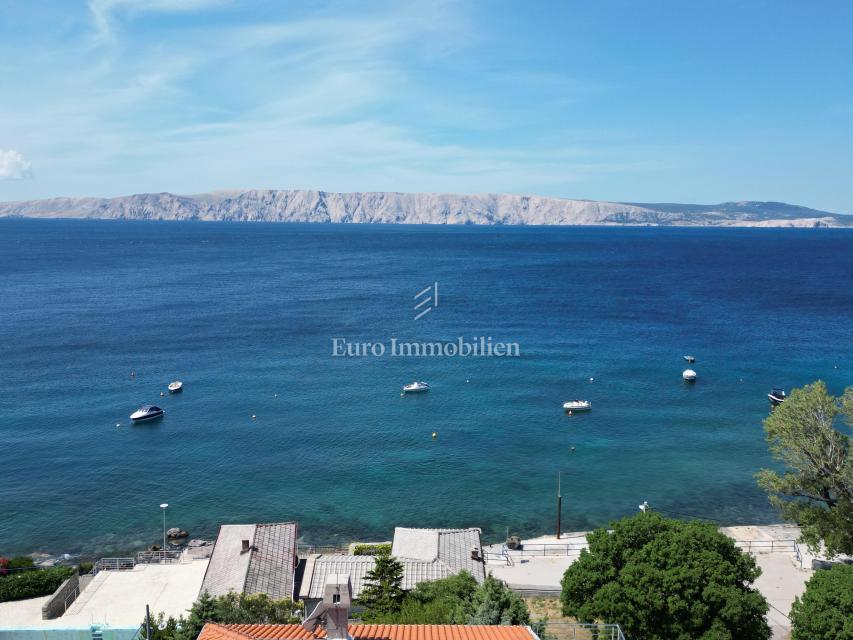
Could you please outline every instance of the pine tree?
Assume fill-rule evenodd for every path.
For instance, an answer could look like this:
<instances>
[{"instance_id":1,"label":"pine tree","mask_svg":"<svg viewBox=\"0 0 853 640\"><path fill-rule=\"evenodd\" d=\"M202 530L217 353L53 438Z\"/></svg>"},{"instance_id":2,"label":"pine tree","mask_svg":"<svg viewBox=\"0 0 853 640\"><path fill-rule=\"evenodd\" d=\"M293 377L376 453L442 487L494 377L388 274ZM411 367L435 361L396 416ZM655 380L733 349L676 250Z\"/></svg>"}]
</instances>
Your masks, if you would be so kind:
<instances>
[{"instance_id":1,"label":"pine tree","mask_svg":"<svg viewBox=\"0 0 853 640\"><path fill-rule=\"evenodd\" d=\"M362 618L366 621L371 621L385 616L399 613L405 596L402 586L403 580L403 565L387 552L377 555L374 568L365 575L364 584L358 603L366 608Z\"/></svg>"}]
</instances>

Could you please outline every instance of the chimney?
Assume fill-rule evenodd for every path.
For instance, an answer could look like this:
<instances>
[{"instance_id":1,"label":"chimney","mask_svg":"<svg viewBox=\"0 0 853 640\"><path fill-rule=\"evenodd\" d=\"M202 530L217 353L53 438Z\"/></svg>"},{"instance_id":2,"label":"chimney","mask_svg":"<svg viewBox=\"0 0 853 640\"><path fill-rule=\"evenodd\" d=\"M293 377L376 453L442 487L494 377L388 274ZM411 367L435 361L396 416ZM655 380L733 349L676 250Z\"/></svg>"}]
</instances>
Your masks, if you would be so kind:
<instances>
[{"instance_id":1,"label":"chimney","mask_svg":"<svg viewBox=\"0 0 853 640\"><path fill-rule=\"evenodd\" d=\"M247 538L242 540L242 545L241 554L249 552L250 548L250 542Z\"/></svg>"},{"instance_id":2,"label":"chimney","mask_svg":"<svg viewBox=\"0 0 853 640\"><path fill-rule=\"evenodd\" d=\"M475 545L476 546L472 546L471 553L471 559L477 561L481 560L480 559L480 551L479 547Z\"/></svg>"},{"instance_id":3,"label":"chimney","mask_svg":"<svg viewBox=\"0 0 853 640\"><path fill-rule=\"evenodd\" d=\"M325 616L325 627L327 640L352 640L348 633L348 621L352 600L352 588L349 575L343 574L329 574L326 579L323 599L301 625L312 634L318 625L321 617Z\"/></svg>"}]
</instances>

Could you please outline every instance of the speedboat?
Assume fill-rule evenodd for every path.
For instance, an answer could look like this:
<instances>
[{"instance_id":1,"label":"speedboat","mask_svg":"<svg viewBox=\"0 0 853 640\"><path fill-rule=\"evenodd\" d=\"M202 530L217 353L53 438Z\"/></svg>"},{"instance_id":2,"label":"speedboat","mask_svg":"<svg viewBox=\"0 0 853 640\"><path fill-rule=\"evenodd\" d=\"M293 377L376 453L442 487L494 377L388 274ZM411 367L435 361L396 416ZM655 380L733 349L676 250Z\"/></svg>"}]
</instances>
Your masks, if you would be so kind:
<instances>
[{"instance_id":1,"label":"speedboat","mask_svg":"<svg viewBox=\"0 0 853 640\"><path fill-rule=\"evenodd\" d=\"M574 412L583 412L591 410L591 402L584 400L574 400L563 403L564 410Z\"/></svg>"},{"instance_id":2,"label":"speedboat","mask_svg":"<svg viewBox=\"0 0 853 640\"><path fill-rule=\"evenodd\" d=\"M144 405L135 412L130 415L131 422L137 423L135 422L149 421L162 417L165 413L163 409L154 405Z\"/></svg>"},{"instance_id":3,"label":"speedboat","mask_svg":"<svg viewBox=\"0 0 853 640\"><path fill-rule=\"evenodd\" d=\"M177 393L182 391L183 384L182 381L172 381L168 386L168 391L171 393Z\"/></svg>"},{"instance_id":4,"label":"speedboat","mask_svg":"<svg viewBox=\"0 0 853 640\"><path fill-rule=\"evenodd\" d=\"M402 389L402 393L416 393L429 391L430 387L426 382L420 381L415 381L411 383L403 386Z\"/></svg>"},{"instance_id":5,"label":"speedboat","mask_svg":"<svg viewBox=\"0 0 853 640\"><path fill-rule=\"evenodd\" d=\"M684 355L683 358L686 362L691 363L691 364L695 362L695 357L691 355Z\"/></svg>"},{"instance_id":6,"label":"speedboat","mask_svg":"<svg viewBox=\"0 0 853 640\"><path fill-rule=\"evenodd\" d=\"M783 389L773 388L768 395L769 400L775 407L781 404L787 399L786 393Z\"/></svg>"},{"instance_id":7,"label":"speedboat","mask_svg":"<svg viewBox=\"0 0 853 640\"><path fill-rule=\"evenodd\" d=\"M683 380L689 382L693 382L697 379L697 374L694 370L690 369L685 369L682 374Z\"/></svg>"}]
</instances>

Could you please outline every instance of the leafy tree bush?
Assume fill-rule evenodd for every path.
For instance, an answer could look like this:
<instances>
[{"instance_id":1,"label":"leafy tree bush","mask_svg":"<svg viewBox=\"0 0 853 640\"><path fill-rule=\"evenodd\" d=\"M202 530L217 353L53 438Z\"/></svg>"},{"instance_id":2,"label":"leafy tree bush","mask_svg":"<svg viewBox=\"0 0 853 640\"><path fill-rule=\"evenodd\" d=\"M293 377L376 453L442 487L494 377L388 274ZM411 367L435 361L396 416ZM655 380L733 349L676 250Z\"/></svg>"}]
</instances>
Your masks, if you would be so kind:
<instances>
[{"instance_id":1,"label":"leafy tree bush","mask_svg":"<svg viewBox=\"0 0 853 640\"><path fill-rule=\"evenodd\" d=\"M464 571L444 579L419 583L412 591L406 593L398 611L382 613L368 611L364 619L373 622L388 624L469 624L492 625L531 625L529 610L522 598L510 590L500 581L489 575L481 585L471 574Z\"/></svg>"},{"instance_id":2,"label":"leafy tree bush","mask_svg":"<svg viewBox=\"0 0 853 640\"><path fill-rule=\"evenodd\" d=\"M364 556L375 556L383 554L390 554L392 546L391 543L381 543L377 544L356 544L353 548L353 555Z\"/></svg>"},{"instance_id":3,"label":"leafy tree bush","mask_svg":"<svg viewBox=\"0 0 853 640\"><path fill-rule=\"evenodd\" d=\"M224 596L212 597L206 592L202 593L190 609L188 617L168 618L162 613L156 616L152 622L152 632L150 640L196 640L206 622L215 622L223 624L278 624L297 623L301 621L302 603L295 603L289 599L274 600L266 594L238 594L233 591ZM141 627L144 635L145 623L144 619Z\"/></svg>"},{"instance_id":4,"label":"leafy tree bush","mask_svg":"<svg viewBox=\"0 0 853 640\"><path fill-rule=\"evenodd\" d=\"M34 567L34 561L31 557L27 556L17 556L9 559L8 567L10 570L15 569L29 569Z\"/></svg>"},{"instance_id":5,"label":"leafy tree bush","mask_svg":"<svg viewBox=\"0 0 853 640\"><path fill-rule=\"evenodd\" d=\"M38 597L51 594L59 587L61 583L72 575L74 571L72 568L59 566L50 568L27 571L19 571L11 572L6 575L0 576L0 602Z\"/></svg>"},{"instance_id":6,"label":"leafy tree bush","mask_svg":"<svg viewBox=\"0 0 853 640\"><path fill-rule=\"evenodd\" d=\"M814 551L819 550L822 541L828 554L853 553L853 454L849 436L835 429L835 419L840 413L848 426L853 428L853 387L847 388L841 399L830 396L822 380L794 390L784 403L776 407L764 422L766 438L773 456L784 464L787 470L782 474L766 469L757 474L758 483L769 495L772 502L786 519L798 522L802 531L802 540Z\"/></svg>"},{"instance_id":7,"label":"leafy tree bush","mask_svg":"<svg viewBox=\"0 0 853 640\"><path fill-rule=\"evenodd\" d=\"M791 610L792 632L791 640L853 640L853 565L837 564L830 569L816 571L806 585L806 589L801 598L796 598Z\"/></svg>"},{"instance_id":8,"label":"leafy tree bush","mask_svg":"<svg viewBox=\"0 0 853 640\"><path fill-rule=\"evenodd\" d=\"M376 562L373 569L365 574L363 588L357 603L365 607L363 618L367 621L375 621L382 617L399 613L404 599L405 593L402 588L403 576L403 565L388 553L382 553L376 557Z\"/></svg>"},{"instance_id":9,"label":"leafy tree bush","mask_svg":"<svg viewBox=\"0 0 853 640\"><path fill-rule=\"evenodd\" d=\"M584 622L612 622L620 624L626 636L648 640L765 640L770 637L770 630L764 618L768 608L764 597L749 585L761 574L753 558L741 552L730 539L708 524L670 520L650 511L612 523L613 530L598 529L588 536L589 546L563 575L561 597L563 613Z\"/></svg>"}]
</instances>

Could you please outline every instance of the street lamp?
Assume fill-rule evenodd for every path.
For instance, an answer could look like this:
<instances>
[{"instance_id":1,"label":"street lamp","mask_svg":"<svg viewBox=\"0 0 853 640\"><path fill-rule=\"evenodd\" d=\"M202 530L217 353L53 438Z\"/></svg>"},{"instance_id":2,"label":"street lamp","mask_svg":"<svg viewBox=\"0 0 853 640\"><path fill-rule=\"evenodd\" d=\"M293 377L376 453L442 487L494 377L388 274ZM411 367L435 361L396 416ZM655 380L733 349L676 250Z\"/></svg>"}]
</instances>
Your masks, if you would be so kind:
<instances>
[{"instance_id":1,"label":"street lamp","mask_svg":"<svg viewBox=\"0 0 853 640\"><path fill-rule=\"evenodd\" d=\"M167 503L163 503L159 505L163 512L163 546L162 548L164 552L166 549L166 510L169 505Z\"/></svg>"}]
</instances>

